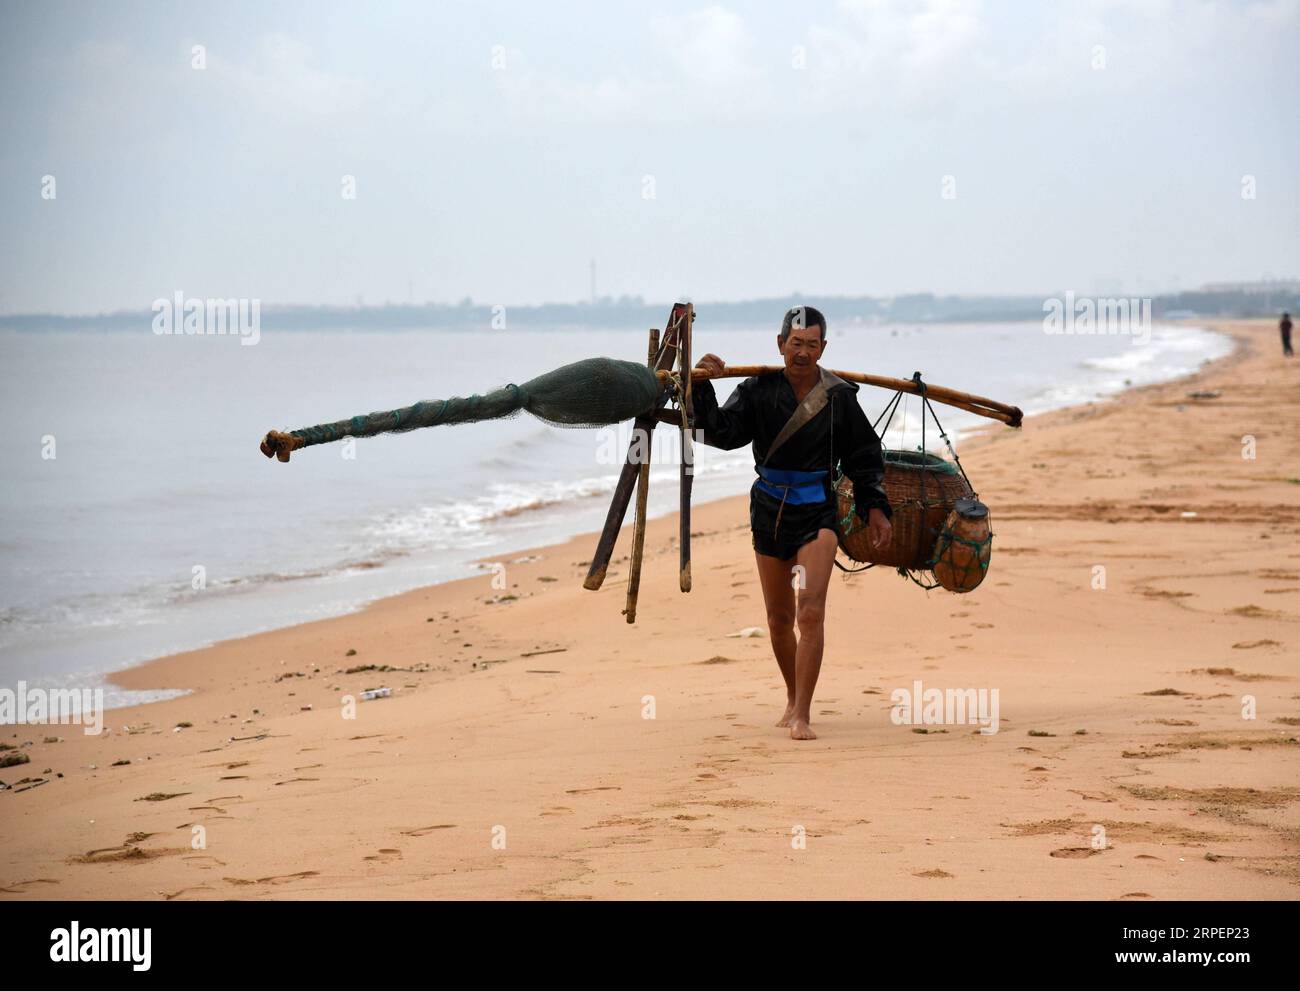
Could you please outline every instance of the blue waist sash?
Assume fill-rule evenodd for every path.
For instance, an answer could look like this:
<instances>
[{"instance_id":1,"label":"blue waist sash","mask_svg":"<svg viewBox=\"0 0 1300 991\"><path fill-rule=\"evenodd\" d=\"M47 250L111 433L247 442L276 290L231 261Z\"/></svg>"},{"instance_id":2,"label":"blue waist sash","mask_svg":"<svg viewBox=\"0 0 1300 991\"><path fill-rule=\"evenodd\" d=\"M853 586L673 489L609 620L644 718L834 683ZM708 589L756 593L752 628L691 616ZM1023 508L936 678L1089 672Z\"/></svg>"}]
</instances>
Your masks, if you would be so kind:
<instances>
[{"instance_id":1,"label":"blue waist sash","mask_svg":"<svg viewBox=\"0 0 1300 991\"><path fill-rule=\"evenodd\" d=\"M825 470L813 471L775 469L756 465L756 470L760 477L754 484L760 490L791 505L815 504L825 502L827 498L823 481L829 473Z\"/></svg>"}]
</instances>

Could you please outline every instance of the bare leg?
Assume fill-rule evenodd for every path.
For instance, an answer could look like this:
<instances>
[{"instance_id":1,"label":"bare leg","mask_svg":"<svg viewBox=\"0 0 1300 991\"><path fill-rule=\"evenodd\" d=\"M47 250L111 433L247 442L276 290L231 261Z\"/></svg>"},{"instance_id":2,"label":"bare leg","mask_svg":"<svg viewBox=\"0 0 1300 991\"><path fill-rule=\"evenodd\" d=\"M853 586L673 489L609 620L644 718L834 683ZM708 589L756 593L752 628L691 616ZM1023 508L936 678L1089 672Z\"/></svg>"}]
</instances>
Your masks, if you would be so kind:
<instances>
[{"instance_id":1,"label":"bare leg","mask_svg":"<svg viewBox=\"0 0 1300 991\"><path fill-rule=\"evenodd\" d=\"M796 609L796 600L792 577L794 558L782 559L757 553L755 555L765 604L771 645L787 689L787 706L782 718L776 725L782 727L788 726L794 709L795 699L796 654L797 644L794 630Z\"/></svg>"},{"instance_id":2,"label":"bare leg","mask_svg":"<svg viewBox=\"0 0 1300 991\"><path fill-rule=\"evenodd\" d=\"M796 616L799 632L796 660L794 710L789 721L791 739L817 739L810 726L810 709L822 661L824 641L824 619L829 581L837 547L837 537L833 530L822 528L816 539L800 547L796 554L796 563L803 568L803 587L799 589Z\"/></svg>"}]
</instances>

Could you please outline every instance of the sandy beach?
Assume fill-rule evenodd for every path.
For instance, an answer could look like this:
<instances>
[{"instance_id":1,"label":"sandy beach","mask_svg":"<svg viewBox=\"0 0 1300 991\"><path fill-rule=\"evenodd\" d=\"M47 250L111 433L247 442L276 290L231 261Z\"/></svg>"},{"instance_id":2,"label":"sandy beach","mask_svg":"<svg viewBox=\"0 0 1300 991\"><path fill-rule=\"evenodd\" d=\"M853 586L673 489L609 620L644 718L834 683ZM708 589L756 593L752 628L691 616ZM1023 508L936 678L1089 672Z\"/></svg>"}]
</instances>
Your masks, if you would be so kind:
<instances>
[{"instance_id":1,"label":"sandy beach","mask_svg":"<svg viewBox=\"0 0 1300 991\"><path fill-rule=\"evenodd\" d=\"M1236 338L1235 353L1190 377L1029 419L1019 431L996 425L961 446L961 460L993 517L993 564L985 583L969 596L923 590L886 569L831 578L825 660L813 713L819 740L797 743L777 726L785 691L766 639L732 635L765 624L743 496L694 507L694 592L677 592L676 516L651 521L636 625L622 617L630 528L625 528L603 590L581 588L595 534L518 555L500 570L379 601L359 613L241 639L134 667L113 679L128 689L191 688L183 698L108 712L108 733L87 737L76 726L3 726L0 738L31 760L0 771L0 893L10 899L654 899L693 898L972 899L1297 899L1300 881L1300 362L1282 360L1272 321L1217 324ZM890 718L891 692L923 686L998 690L1000 731L982 735L974 725L898 726ZM393 695L344 708L340 699L383 685Z\"/></svg>"}]
</instances>

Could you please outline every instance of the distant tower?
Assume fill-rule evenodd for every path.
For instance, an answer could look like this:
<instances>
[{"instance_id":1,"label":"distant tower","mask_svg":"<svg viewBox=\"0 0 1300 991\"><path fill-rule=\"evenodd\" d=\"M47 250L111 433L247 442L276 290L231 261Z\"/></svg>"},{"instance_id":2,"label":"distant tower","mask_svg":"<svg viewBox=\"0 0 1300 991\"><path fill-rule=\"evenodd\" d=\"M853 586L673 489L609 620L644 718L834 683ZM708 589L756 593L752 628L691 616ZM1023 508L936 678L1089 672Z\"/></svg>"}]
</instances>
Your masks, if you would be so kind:
<instances>
[{"instance_id":1,"label":"distant tower","mask_svg":"<svg viewBox=\"0 0 1300 991\"><path fill-rule=\"evenodd\" d=\"M589 262L590 274L590 300L593 305L597 302L596 263L593 257Z\"/></svg>"}]
</instances>

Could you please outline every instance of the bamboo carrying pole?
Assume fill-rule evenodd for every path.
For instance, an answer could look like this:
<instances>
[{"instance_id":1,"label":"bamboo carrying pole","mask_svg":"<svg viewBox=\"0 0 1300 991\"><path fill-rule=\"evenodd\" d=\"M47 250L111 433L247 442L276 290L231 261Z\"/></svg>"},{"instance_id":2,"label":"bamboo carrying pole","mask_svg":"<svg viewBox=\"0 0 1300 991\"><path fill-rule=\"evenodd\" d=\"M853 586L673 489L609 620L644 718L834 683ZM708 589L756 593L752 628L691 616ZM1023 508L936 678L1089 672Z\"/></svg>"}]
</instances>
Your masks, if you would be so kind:
<instances>
[{"instance_id":1,"label":"bamboo carrying pole","mask_svg":"<svg viewBox=\"0 0 1300 991\"><path fill-rule=\"evenodd\" d=\"M1020 427L1023 415L1019 408L979 396L940 386L924 383L924 394L930 400L1003 422L1013 427ZM846 380L918 395L922 393L922 387L914 380L897 378L831 369L832 373ZM693 369L691 375L692 381L739 377L746 378L770 372L783 370L781 366L726 366L719 374L698 368ZM667 376L661 372L660 379L667 386Z\"/></svg>"},{"instance_id":2,"label":"bamboo carrying pole","mask_svg":"<svg viewBox=\"0 0 1300 991\"><path fill-rule=\"evenodd\" d=\"M644 549L649 477L653 432L653 427L645 432L645 447L641 449L643 457L639 467L636 495L633 540L625 607L623 611L629 624L635 622ZM649 336L647 364L651 369L655 368L659 351L659 329L650 329Z\"/></svg>"}]
</instances>

